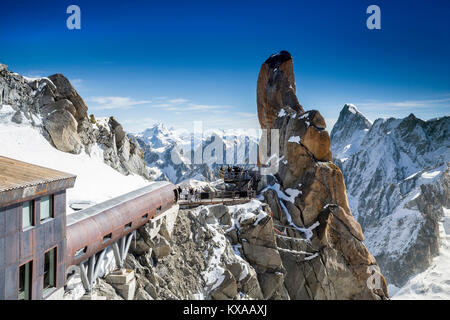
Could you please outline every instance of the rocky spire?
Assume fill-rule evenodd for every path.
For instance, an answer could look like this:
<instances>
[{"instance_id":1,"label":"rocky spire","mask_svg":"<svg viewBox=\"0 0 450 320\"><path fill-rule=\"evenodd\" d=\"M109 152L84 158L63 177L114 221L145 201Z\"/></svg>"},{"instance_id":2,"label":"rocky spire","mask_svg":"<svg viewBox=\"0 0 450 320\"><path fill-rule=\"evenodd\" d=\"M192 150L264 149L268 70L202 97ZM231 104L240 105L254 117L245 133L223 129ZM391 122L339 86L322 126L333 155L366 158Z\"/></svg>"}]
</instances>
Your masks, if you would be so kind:
<instances>
[{"instance_id":1,"label":"rocky spire","mask_svg":"<svg viewBox=\"0 0 450 320\"><path fill-rule=\"evenodd\" d=\"M262 65L258 80L258 116L262 128L279 129L279 170L273 177L271 184L267 184L262 192L273 213L274 225L282 234L278 236L278 245L287 274L284 283L291 299L384 299L388 297L386 282L378 267L375 259L369 252L363 242L364 238L360 225L353 217L349 207L343 175L339 168L332 163L329 134L325 129L325 120L317 110L304 112L295 94L295 88L292 59L289 53L284 51L272 56Z\"/></svg>"},{"instance_id":2,"label":"rocky spire","mask_svg":"<svg viewBox=\"0 0 450 320\"><path fill-rule=\"evenodd\" d=\"M281 51L280 53L270 56L261 67L257 82L257 96L258 116L260 124L263 129L272 128L278 113L283 107L289 107L296 112L303 112L303 109L298 100L296 94L296 88L293 67L293 60L289 52L285 51Z\"/></svg>"}]
</instances>

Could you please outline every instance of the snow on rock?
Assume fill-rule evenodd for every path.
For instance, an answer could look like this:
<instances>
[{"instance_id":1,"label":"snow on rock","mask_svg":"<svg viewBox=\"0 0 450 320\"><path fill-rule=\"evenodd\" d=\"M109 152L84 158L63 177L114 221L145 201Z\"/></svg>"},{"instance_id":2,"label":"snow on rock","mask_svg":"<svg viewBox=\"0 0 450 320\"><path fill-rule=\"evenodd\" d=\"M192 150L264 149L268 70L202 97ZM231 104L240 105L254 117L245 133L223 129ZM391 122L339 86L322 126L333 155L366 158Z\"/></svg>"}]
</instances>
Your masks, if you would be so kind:
<instances>
[{"instance_id":1,"label":"snow on rock","mask_svg":"<svg viewBox=\"0 0 450 320\"><path fill-rule=\"evenodd\" d=\"M284 117L286 114L285 110L283 109L281 109L278 114L278 117Z\"/></svg>"},{"instance_id":2,"label":"snow on rock","mask_svg":"<svg viewBox=\"0 0 450 320\"><path fill-rule=\"evenodd\" d=\"M439 227L441 243L439 256L435 257L432 262L430 267L425 271L413 277L401 288L397 288L392 297L393 300L450 300L450 230L445 228L445 223L450 222L450 209L444 207L444 219L439 223Z\"/></svg>"},{"instance_id":3,"label":"snow on rock","mask_svg":"<svg viewBox=\"0 0 450 320\"><path fill-rule=\"evenodd\" d=\"M403 119L378 119L372 123L366 118L352 105L346 105L341 112L338 120L331 134L334 161L341 169L344 174L350 208L363 229L366 245L377 260L392 289L401 288L412 276L425 270L432 262L433 257L439 254L439 236L437 224L450 193L448 187L450 179L450 116L433 120L423 121L411 115Z\"/></svg>"},{"instance_id":4,"label":"snow on rock","mask_svg":"<svg viewBox=\"0 0 450 320\"><path fill-rule=\"evenodd\" d=\"M201 273L202 277L205 282L205 289L202 294L206 297L220 297L225 291L229 296L229 291L237 281L237 287L248 288L244 283L253 282L252 294L248 297L249 292L242 294L241 298L248 298L253 295L254 298L261 294L254 267L252 266L243 253L243 246L241 241L246 241L243 239L239 239L239 235L249 228L258 228L260 222L267 217L267 213L263 210L261 201L253 200L247 203L231 206L217 205L205 206L201 206L191 211L206 231L210 233L210 240L207 242L203 254L206 268ZM233 266L233 275L230 280L230 266Z\"/></svg>"},{"instance_id":5,"label":"snow on rock","mask_svg":"<svg viewBox=\"0 0 450 320\"><path fill-rule=\"evenodd\" d=\"M291 136L288 141L289 142L291 142L300 144L301 138L298 136Z\"/></svg>"},{"instance_id":6,"label":"snow on rock","mask_svg":"<svg viewBox=\"0 0 450 320\"><path fill-rule=\"evenodd\" d=\"M347 158L358 151L363 138L370 128L371 128L372 124L354 105L346 104L340 113L338 120L334 126L330 136L332 143L331 147L334 158L339 159L347 157Z\"/></svg>"}]
</instances>

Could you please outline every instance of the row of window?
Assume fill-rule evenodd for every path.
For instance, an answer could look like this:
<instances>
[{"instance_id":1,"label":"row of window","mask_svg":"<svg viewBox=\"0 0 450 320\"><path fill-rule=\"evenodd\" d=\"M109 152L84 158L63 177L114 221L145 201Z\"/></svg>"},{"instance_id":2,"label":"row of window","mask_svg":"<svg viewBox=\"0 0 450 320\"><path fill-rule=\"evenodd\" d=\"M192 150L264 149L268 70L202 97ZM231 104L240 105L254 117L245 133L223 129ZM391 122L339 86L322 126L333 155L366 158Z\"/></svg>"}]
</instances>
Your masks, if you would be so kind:
<instances>
[{"instance_id":1,"label":"row of window","mask_svg":"<svg viewBox=\"0 0 450 320\"><path fill-rule=\"evenodd\" d=\"M77 258L78 258L84 255L87 251L87 246L84 246L86 247L80 249L75 252L74 256ZM112 238L112 233L109 233L103 237L102 242L103 244L111 240ZM132 226L132 222L128 222L124 227L124 231L130 230ZM142 216L142 221L144 221L148 219L149 214L147 213ZM161 207L157 207L157 212L159 212L161 211Z\"/></svg>"},{"instance_id":2,"label":"row of window","mask_svg":"<svg viewBox=\"0 0 450 320\"><path fill-rule=\"evenodd\" d=\"M35 225L35 200L31 200L23 203L22 214L22 230L24 230ZM51 195L40 198L40 220L41 222L54 217L54 204L53 195Z\"/></svg>"},{"instance_id":3,"label":"row of window","mask_svg":"<svg viewBox=\"0 0 450 320\"><path fill-rule=\"evenodd\" d=\"M53 248L45 253L44 258L43 288L44 292L50 290L56 286L56 270L57 252L57 248ZM31 300L32 294L32 280L33 261L29 261L19 267L19 277L18 300Z\"/></svg>"}]
</instances>

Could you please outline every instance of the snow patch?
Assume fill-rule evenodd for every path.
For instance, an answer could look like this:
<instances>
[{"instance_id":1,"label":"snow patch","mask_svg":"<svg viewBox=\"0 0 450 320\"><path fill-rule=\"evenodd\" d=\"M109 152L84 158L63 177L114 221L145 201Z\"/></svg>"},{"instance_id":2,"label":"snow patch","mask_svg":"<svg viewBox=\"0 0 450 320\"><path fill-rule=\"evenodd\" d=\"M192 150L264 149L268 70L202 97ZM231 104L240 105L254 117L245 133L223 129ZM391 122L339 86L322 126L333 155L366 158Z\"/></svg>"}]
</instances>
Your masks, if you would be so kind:
<instances>
[{"instance_id":1,"label":"snow patch","mask_svg":"<svg viewBox=\"0 0 450 320\"><path fill-rule=\"evenodd\" d=\"M288 141L289 142L291 142L300 144L301 138L298 136L291 136Z\"/></svg>"}]
</instances>

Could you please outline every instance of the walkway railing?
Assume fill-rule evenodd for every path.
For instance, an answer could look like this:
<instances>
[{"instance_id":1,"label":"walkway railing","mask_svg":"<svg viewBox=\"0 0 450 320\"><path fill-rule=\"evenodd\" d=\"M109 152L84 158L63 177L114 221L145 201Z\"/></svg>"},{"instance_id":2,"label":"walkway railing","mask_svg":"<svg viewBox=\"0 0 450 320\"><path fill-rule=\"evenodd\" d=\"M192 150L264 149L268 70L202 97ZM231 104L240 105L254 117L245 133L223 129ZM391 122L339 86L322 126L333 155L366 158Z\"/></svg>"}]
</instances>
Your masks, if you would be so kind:
<instances>
[{"instance_id":1,"label":"walkway railing","mask_svg":"<svg viewBox=\"0 0 450 320\"><path fill-rule=\"evenodd\" d=\"M250 180L251 178L251 176L246 171L242 171L240 172L226 172L223 174L225 183L226 182L231 181L235 181Z\"/></svg>"},{"instance_id":2,"label":"walkway railing","mask_svg":"<svg viewBox=\"0 0 450 320\"><path fill-rule=\"evenodd\" d=\"M201 192L196 195L182 194L180 196L180 200L195 202L200 201L206 201L210 200L211 201L219 199L227 200L226 199L232 200L243 199L251 199L256 197L256 193L253 189L248 191L230 191L208 192Z\"/></svg>"}]
</instances>

